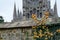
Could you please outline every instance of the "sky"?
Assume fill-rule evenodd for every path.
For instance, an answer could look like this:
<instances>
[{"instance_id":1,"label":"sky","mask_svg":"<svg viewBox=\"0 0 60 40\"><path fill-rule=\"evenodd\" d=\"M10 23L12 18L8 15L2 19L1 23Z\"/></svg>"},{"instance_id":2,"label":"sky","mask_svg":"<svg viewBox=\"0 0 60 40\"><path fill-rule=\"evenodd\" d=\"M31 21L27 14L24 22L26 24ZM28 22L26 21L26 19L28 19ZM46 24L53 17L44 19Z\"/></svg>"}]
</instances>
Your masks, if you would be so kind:
<instances>
[{"instance_id":1,"label":"sky","mask_svg":"<svg viewBox=\"0 0 60 40\"><path fill-rule=\"evenodd\" d=\"M4 16L3 17L5 21L5 22L9 22L13 19L13 15L14 3L16 3L17 10L20 9L18 10L22 11L22 5L23 7L22 2L22 0L0 0L0 16ZM58 15L60 18L60 0L56 0L57 4L57 7ZM55 3L55 0L50 0L51 2L51 8L53 8Z\"/></svg>"}]
</instances>

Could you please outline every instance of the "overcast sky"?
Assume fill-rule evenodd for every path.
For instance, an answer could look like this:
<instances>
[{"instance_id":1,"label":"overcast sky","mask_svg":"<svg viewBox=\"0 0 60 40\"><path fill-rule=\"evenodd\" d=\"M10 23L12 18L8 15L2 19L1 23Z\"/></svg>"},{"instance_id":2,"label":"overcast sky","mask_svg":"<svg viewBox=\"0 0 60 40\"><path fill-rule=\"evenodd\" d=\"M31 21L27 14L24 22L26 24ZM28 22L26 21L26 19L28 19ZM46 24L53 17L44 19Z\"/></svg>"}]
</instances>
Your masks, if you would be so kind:
<instances>
[{"instance_id":1,"label":"overcast sky","mask_svg":"<svg viewBox=\"0 0 60 40\"><path fill-rule=\"evenodd\" d=\"M6 21L10 22L13 18L13 13L14 5L14 1L16 3L17 9L20 8L18 9L22 11L22 0L0 0L0 16L4 16L3 17L5 21L6 23ZM57 4L58 14L60 17L60 12L59 14L60 10L60 0L56 0ZM55 3L55 0L51 0L51 8L53 8Z\"/></svg>"}]
</instances>

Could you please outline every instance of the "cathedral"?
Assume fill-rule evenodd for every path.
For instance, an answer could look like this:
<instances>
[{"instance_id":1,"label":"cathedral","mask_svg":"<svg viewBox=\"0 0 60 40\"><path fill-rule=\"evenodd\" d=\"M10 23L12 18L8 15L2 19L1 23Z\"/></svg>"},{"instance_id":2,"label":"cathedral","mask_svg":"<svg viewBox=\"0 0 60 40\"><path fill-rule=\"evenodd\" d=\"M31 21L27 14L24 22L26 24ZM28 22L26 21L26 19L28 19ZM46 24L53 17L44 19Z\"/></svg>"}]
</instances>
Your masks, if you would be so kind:
<instances>
[{"instance_id":1,"label":"cathedral","mask_svg":"<svg viewBox=\"0 0 60 40\"><path fill-rule=\"evenodd\" d=\"M58 18L57 10L57 6L56 1L54 7L52 10L50 4L50 0L23 0L23 13L18 9L17 11L16 9L16 5L14 2L13 16L13 20L10 22L8 22L0 23L0 40L35 40L32 35L34 34L32 34L33 30L32 32L32 26L33 26L37 25L32 18L31 19L32 14L36 14L38 20L40 20L44 15L45 11L48 11L49 12L49 16L48 20L46 24L48 24L45 26L48 26L50 30L50 31L55 35L48 40L60 40L60 34L55 31L58 29L60 29L59 25L60 27L60 23L57 21L59 17ZM60 31L59 30L59 32L60 32ZM42 39L41 38L41 40L42 40Z\"/></svg>"},{"instance_id":2,"label":"cathedral","mask_svg":"<svg viewBox=\"0 0 60 40\"><path fill-rule=\"evenodd\" d=\"M14 4L14 8L13 17L13 21L17 21L20 20L21 21L23 15L22 14L19 10L20 9L16 10L16 4Z\"/></svg>"},{"instance_id":3,"label":"cathedral","mask_svg":"<svg viewBox=\"0 0 60 40\"><path fill-rule=\"evenodd\" d=\"M43 0L37 0L39 1L35 0L23 0L23 13L22 13L18 11L20 10L16 11L16 4L14 4L14 8L13 17L13 21L25 19L24 18L27 20L30 20L31 18L32 13L33 14L37 14L36 15L38 19L42 18L43 15L44 17L44 12L48 11L49 13L49 18L53 20L53 18L55 22L55 20L58 16L57 11L57 6L56 1L54 7L52 10L50 4L50 0L45 0L47 1Z\"/></svg>"}]
</instances>

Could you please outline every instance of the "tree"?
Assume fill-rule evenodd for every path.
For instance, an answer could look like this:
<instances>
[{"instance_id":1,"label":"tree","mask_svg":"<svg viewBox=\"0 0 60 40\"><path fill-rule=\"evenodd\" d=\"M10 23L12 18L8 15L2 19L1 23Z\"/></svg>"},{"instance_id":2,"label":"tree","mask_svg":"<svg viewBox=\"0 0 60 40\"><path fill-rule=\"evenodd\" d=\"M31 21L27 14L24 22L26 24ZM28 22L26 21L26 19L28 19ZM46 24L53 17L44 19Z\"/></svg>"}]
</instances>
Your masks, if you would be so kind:
<instances>
[{"instance_id":1,"label":"tree","mask_svg":"<svg viewBox=\"0 0 60 40\"><path fill-rule=\"evenodd\" d=\"M0 17L0 23L3 23L4 21L3 17L1 15Z\"/></svg>"}]
</instances>

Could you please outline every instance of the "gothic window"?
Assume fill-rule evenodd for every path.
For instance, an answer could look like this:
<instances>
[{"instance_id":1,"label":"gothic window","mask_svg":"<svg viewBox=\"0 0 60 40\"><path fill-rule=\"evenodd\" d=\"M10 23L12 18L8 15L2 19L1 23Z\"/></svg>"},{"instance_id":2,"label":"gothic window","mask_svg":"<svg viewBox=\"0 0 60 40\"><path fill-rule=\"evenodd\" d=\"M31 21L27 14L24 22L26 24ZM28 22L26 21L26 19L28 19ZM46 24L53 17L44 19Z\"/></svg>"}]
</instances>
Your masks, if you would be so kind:
<instances>
[{"instance_id":1,"label":"gothic window","mask_svg":"<svg viewBox=\"0 0 60 40\"><path fill-rule=\"evenodd\" d=\"M45 7L45 5L42 6Z\"/></svg>"},{"instance_id":2,"label":"gothic window","mask_svg":"<svg viewBox=\"0 0 60 40\"><path fill-rule=\"evenodd\" d=\"M39 10L36 11L39 12Z\"/></svg>"},{"instance_id":3,"label":"gothic window","mask_svg":"<svg viewBox=\"0 0 60 40\"><path fill-rule=\"evenodd\" d=\"M44 9L43 11L45 11Z\"/></svg>"},{"instance_id":4,"label":"gothic window","mask_svg":"<svg viewBox=\"0 0 60 40\"><path fill-rule=\"evenodd\" d=\"M42 3L42 1L39 1L39 3Z\"/></svg>"},{"instance_id":5,"label":"gothic window","mask_svg":"<svg viewBox=\"0 0 60 40\"><path fill-rule=\"evenodd\" d=\"M25 12L24 10L23 12Z\"/></svg>"},{"instance_id":6,"label":"gothic window","mask_svg":"<svg viewBox=\"0 0 60 40\"><path fill-rule=\"evenodd\" d=\"M29 13L27 13L27 18L29 18Z\"/></svg>"},{"instance_id":7,"label":"gothic window","mask_svg":"<svg viewBox=\"0 0 60 40\"><path fill-rule=\"evenodd\" d=\"M32 9L30 12L30 17L32 14Z\"/></svg>"},{"instance_id":8,"label":"gothic window","mask_svg":"<svg viewBox=\"0 0 60 40\"><path fill-rule=\"evenodd\" d=\"M37 17L39 17L39 10L37 10Z\"/></svg>"},{"instance_id":9,"label":"gothic window","mask_svg":"<svg viewBox=\"0 0 60 40\"><path fill-rule=\"evenodd\" d=\"M42 17L42 13L40 13L40 19Z\"/></svg>"},{"instance_id":10,"label":"gothic window","mask_svg":"<svg viewBox=\"0 0 60 40\"><path fill-rule=\"evenodd\" d=\"M25 8L24 5L23 8Z\"/></svg>"},{"instance_id":11,"label":"gothic window","mask_svg":"<svg viewBox=\"0 0 60 40\"><path fill-rule=\"evenodd\" d=\"M38 9L40 8L38 7L37 7Z\"/></svg>"},{"instance_id":12,"label":"gothic window","mask_svg":"<svg viewBox=\"0 0 60 40\"><path fill-rule=\"evenodd\" d=\"M32 13L32 10L29 12Z\"/></svg>"},{"instance_id":13,"label":"gothic window","mask_svg":"<svg viewBox=\"0 0 60 40\"><path fill-rule=\"evenodd\" d=\"M35 10L36 10L36 8L32 9Z\"/></svg>"},{"instance_id":14,"label":"gothic window","mask_svg":"<svg viewBox=\"0 0 60 40\"><path fill-rule=\"evenodd\" d=\"M25 16L25 14L22 15Z\"/></svg>"},{"instance_id":15,"label":"gothic window","mask_svg":"<svg viewBox=\"0 0 60 40\"><path fill-rule=\"evenodd\" d=\"M34 8L33 11L33 13L36 13L36 8Z\"/></svg>"},{"instance_id":16,"label":"gothic window","mask_svg":"<svg viewBox=\"0 0 60 40\"><path fill-rule=\"evenodd\" d=\"M42 7L39 8L42 9Z\"/></svg>"}]
</instances>

